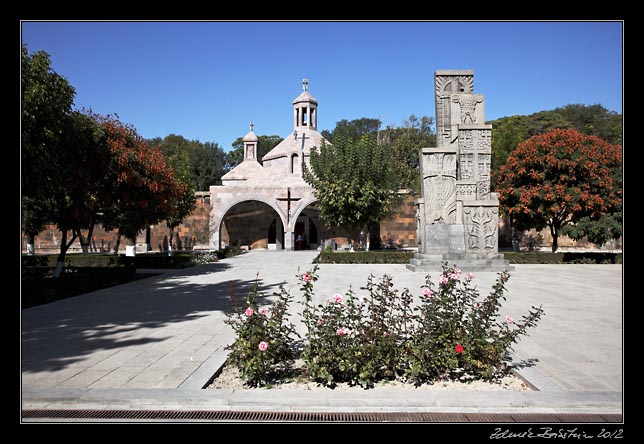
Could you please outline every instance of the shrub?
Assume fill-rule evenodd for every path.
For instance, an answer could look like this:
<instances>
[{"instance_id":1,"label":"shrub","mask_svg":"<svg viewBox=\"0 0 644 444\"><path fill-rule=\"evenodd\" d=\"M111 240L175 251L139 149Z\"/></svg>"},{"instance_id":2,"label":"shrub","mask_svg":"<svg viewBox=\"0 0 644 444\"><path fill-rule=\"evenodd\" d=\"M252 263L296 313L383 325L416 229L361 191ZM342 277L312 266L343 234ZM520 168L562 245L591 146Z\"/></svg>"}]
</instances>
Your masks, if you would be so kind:
<instances>
[{"instance_id":1,"label":"shrub","mask_svg":"<svg viewBox=\"0 0 644 444\"><path fill-rule=\"evenodd\" d=\"M313 263L334 264L408 264L413 257L414 253L410 251L380 251L376 252L368 251L359 251L350 253L346 252L331 252L323 251L314 259Z\"/></svg>"},{"instance_id":2,"label":"shrub","mask_svg":"<svg viewBox=\"0 0 644 444\"><path fill-rule=\"evenodd\" d=\"M500 273L490 295L481 300L477 289L472 283L473 275L469 274L463 277L461 271L444 265L439 284L435 286L428 275L419 303L414 305L413 296L407 288L400 293L393 288L391 277L385 275L377 285L370 275L365 289L369 295L360 299L350 290L344 295L336 294L324 304L313 305L317 266L309 273L300 275L304 297L303 321L307 329L305 345L302 356L309 374L317 382L331 386L339 382L370 387L379 380L398 377L419 384L445 378L473 378L492 379L503 374L506 369L504 359L511 347L530 327L534 327L543 314L543 309L534 307L518 322L508 315L504 320L498 320L501 301L505 299L505 284L509 278L508 273Z\"/></svg>"},{"instance_id":3,"label":"shrub","mask_svg":"<svg viewBox=\"0 0 644 444\"><path fill-rule=\"evenodd\" d=\"M233 313L227 313L227 318L225 322L231 326L236 334L236 340L226 348L231 350L227 361L238 368L241 376L249 386L262 386L269 385L279 380L289 372L295 358L294 341L291 335L297 335L295 327L288 319L288 308L293 299L283 286L280 286L279 299L268 308L259 308L257 302L259 291L257 278L244 304L240 304L234 292L230 293L233 307Z\"/></svg>"},{"instance_id":4,"label":"shrub","mask_svg":"<svg viewBox=\"0 0 644 444\"><path fill-rule=\"evenodd\" d=\"M569 263L573 264L577 263L588 264L617 264L621 263L622 257L621 253L585 252L569 252L561 253L539 252L522 252L518 253L512 252L504 252L504 258L508 260L512 264L562 264Z\"/></svg>"}]
</instances>

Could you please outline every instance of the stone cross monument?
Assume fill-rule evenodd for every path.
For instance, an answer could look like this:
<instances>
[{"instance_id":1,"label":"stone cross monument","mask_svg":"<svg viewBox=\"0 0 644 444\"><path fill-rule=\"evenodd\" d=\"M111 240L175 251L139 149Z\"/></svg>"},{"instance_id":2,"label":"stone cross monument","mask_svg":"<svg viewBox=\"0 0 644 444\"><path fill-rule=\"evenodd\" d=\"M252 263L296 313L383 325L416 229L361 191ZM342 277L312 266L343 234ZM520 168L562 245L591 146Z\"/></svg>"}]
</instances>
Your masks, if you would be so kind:
<instances>
[{"instance_id":1,"label":"stone cross monument","mask_svg":"<svg viewBox=\"0 0 644 444\"><path fill-rule=\"evenodd\" d=\"M436 130L438 148L422 148L420 153L421 197L417 201L418 237L418 252L407 266L410 270L423 272L440 270L444 261L457 266L466 271L500 271L513 269L498 251L498 222L499 202L496 194L490 191L491 134L492 126L484 123L484 96L473 92L473 70L444 70L435 72Z\"/></svg>"}]
</instances>

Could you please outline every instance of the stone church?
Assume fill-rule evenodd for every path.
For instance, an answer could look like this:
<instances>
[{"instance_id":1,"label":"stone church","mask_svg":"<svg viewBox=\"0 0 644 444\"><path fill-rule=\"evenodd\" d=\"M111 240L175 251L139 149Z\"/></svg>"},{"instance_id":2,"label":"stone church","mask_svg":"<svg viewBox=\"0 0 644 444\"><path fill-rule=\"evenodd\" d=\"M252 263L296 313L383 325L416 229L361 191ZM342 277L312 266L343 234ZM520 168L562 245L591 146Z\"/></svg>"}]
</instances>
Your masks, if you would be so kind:
<instances>
[{"instance_id":1,"label":"stone church","mask_svg":"<svg viewBox=\"0 0 644 444\"><path fill-rule=\"evenodd\" d=\"M302 176L303 163L309 164L311 148L320 146L325 139L317 130L318 102L308 91L308 79L302 81L303 91L293 101L293 132L262 158L262 164L258 160L258 140L251 121L250 132L243 137L244 157L242 162L222 177L222 185L210 187L211 212L210 217L210 248L217 249L230 245L246 246L251 249L287 250L310 249L318 248L322 240L337 234L326 229L320 220L312 187L305 182Z\"/></svg>"}]
</instances>

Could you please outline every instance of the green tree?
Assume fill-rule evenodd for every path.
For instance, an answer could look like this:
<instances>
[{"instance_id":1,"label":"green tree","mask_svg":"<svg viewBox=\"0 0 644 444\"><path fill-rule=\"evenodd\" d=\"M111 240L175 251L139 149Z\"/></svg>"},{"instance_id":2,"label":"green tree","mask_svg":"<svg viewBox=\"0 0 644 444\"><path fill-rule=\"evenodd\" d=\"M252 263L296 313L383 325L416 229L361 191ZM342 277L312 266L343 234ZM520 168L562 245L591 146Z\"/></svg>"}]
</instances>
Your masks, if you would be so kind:
<instances>
[{"instance_id":1,"label":"green tree","mask_svg":"<svg viewBox=\"0 0 644 444\"><path fill-rule=\"evenodd\" d=\"M57 164L56 156L61 143L61 134L71 113L75 93L74 89L65 78L53 71L49 55L42 50L30 55L27 46L23 44L21 50L21 190L22 194L21 205L21 226L27 237L28 251L32 255L35 235L52 221L49 211L53 204L48 193L51 178Z\"/></svg>"},{"instance_id":2,"label":"green tree","mask_svg":"<svg viewBox=\"0 0 644 444\"><path fill-rule=\"evenodd\" d=\"M420 192L419 159L420 148L436 146L436 136L432 129L433 121L432 117L423 116L419 118L412 114L408 119L405 119L401 127L388 127L384 130L379 132L379 143L383 145L391 152L392 168L397 179L398 189L407 189L417 194Z\"/></svg>"},{"instance_id":3,"label":"green tree","mask_svg":"<svg viewBox=\"0 0 644 444\"><path fill-rule=\"evenodd\" d=\"M169 251L172 255L172 244L174 235L174 231L194 209L196 200L194 186L193 174L190 167L188 152L183 149L176 149L170 152L165 153L169 167L172 169L176 181L178 185L177 194L178 194L166 220L169 231Z\"/></svg>"},{"instance_id":4,"label":"green tree","mask_svg":"<svg viewBox=\"0 0 644 444\"><path fill-rule=\"evenodd\" d=\"M355 119L350 121L345 119L336 122L335 129L331 132L324 130L321 134L332 144L336 137L342 137L352 142L359 142L363 135L376 135L380 128L382 123L379 119L362 117L364 118Z\"/></svg>"},{"instance_id":5,"label":"green tree","mask_svg":"<svg viewBox=\"0 0 644 444\"><path fill-rule=\"evenodd\" d=\"M572 239L576 240L580 240L585 237L591 242L599 246L603 245L612 239L619 239L622 235L622 227L623 223L621 210L597 218L585 217L581 218L576 224L572 224L565 226L562 230L562 234L566 235Z\"/></svg>"},{"instance_id":6,"label":"green tree","mask_svg":"<svg viewBox=\"0 0 644 444\"><path fill-rule=\"evenodd\" d=\"M310 168L304 163L303 179L313 187L321 217L327 225L348 228L366 228L368 236L372 227L388 215L394 206L396 199L397 184L392 165L390 152L385 146L378 144L374 136L363 135L357 143L343 137L336 137L333 145L324 143L318 148L311 149Z\"/></svg>"},{"instance_id":7,"label":"green tree","mask_svg":"<svg viewBox=\"0 0 644 444\"><path fill-rule=\"evenodd\" d=\"M182 136L174 134L170 134L163 138L155 138L148 141L148 144L152 146L159 146L165 155L184 150L187 154L190 173L191 183L194 190L208 190L210 186L219 184L223 175L227 172L226 158L226 154L220 146L214 142L207 142L203 143L197 140L190 141Z\"/></svg>"},{"instance_id":8,"label":"green tree","mask_svg":"<svg viewBox=\"0 0 644 444\"><path fill-rule=\"evenodd\" d=\"M584 217L596 222L608 214L621 212L622 198L622 151L620 146L610 144L595 136L587 136L571 129L558 129L531 138L521 144L514 150L500 170L497 188L502 210L511 218L513 226L519 230L534 228L538 230L549 227L553 240L552 251L556 253L558 246L558 237L567 226L580 223L585 226Z\"/></svg>"},{"instance_id":9,"label":"green tree","mask_svg":"<svg viewBox=\"0 0 644 444\"><path fill-rule=\"evenodd\" d=\"M226 163L229 170L234 168L242 162L244 158L244 146L243 137L238 137L232 144L233 149L228 152L226 156ZM263 165L262 158L283 140L282 138L276 135L260 135L257 142L258 158L259 163Z\"/></svg>"}]
</instances>

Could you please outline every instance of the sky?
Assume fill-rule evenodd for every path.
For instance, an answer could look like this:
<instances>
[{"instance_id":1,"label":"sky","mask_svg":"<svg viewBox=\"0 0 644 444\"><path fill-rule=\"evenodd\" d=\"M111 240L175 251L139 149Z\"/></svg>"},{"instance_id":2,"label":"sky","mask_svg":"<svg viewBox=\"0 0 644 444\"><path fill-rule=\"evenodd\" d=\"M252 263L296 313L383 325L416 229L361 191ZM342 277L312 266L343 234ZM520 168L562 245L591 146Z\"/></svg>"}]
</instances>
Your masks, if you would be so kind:
<instances>
[{"instance_id":1,"label":"sky","mask_svg":"<svg viewBox=\"0 0 644 444\"><path fill-rule=\"evenodd\" d=\"M122 122L132 124L144 138L163 137L172 133L203 142L216 142L227 152L234 140L247 134L251 120L256 134L286 136L293 131L292 100L302 92L302 78L309 79L308 90L318 101L318 131L332 130L341 119L379 118L384 125L400 125L410 115L435 117L433 76L436 70L474 69L474 91L485 95L485 120L514 115L524 115L572 104L598 104L621 114L623 103L623 22L21 22L22 41L32 53L41 49L50 54L53 69L66 78L76 90L75 109L86 108L100 114L117 114Z\"/></svg>"}]
</instances>

